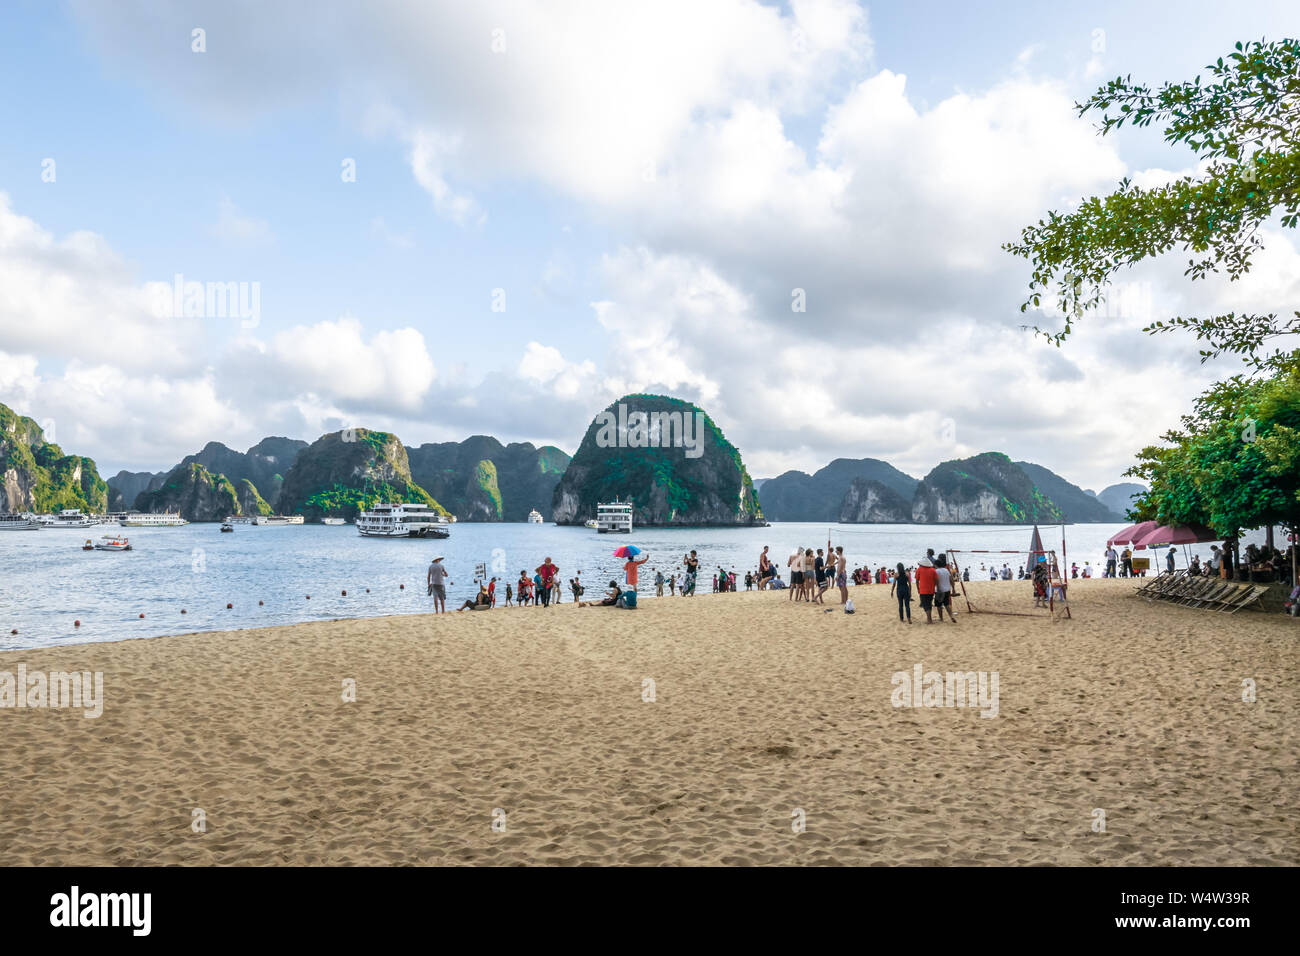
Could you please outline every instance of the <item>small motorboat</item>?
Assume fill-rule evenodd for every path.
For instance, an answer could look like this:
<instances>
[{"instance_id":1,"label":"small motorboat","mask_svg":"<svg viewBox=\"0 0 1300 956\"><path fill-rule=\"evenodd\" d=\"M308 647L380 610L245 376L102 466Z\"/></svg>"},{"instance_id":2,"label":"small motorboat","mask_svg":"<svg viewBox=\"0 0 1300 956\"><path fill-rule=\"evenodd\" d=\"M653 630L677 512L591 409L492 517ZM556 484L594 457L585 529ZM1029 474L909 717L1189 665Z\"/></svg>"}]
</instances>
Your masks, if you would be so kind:
<instances>
[{"instance_id":1,"label":"small motorboat","mask_svg":"<svg viewBox=\"0 0 1300 956\"><path fill-rule=\"evenodd\" d=\"M126 537L110 535L104 535L99 542L94 543L93 550L112 551L128 551L133 549Z\"/></svg>"},{"instance_id":2,"label":"small motorboat","mask_svg":"<svg viewBox=\"0 0 1300 956\"><path fill-rule=\"evenodd\" d=\"M82 547L82 551L87 551L94 550L94 546L91 540L87 539Z\"/></svg>"},{"instance_id":3,"label":"small motorboat","mask_svg":"<svg viewBox=\"0 0 1300 956\"><path fill-rule=\"evenodd\" d=\"M233 525L229 523L223 523L220 527L220 533L230 533L234 531Z\"/></svg>"}]
</instances>

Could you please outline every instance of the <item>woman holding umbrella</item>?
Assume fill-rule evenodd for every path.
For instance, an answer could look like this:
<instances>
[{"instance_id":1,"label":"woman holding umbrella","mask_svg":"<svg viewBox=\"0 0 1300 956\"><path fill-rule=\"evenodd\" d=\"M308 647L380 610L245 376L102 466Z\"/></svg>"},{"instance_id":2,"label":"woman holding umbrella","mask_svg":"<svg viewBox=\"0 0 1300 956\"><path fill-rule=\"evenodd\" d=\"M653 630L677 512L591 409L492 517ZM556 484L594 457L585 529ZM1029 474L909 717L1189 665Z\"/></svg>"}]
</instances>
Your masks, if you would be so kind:
<instances>
[{"instance_id":1,"label":"woman holding umbrella","mask_svg":"<svg viewBox=\"0 0 1300 956\"><path fill-rule=\"evenodd\" d=\"M638 547L626 545L615 550L614 555L625 559L624 567L626 583L630 589L635 590L637 586L639 566L645 563L649 556L648 552L642 553ZM637 555L642 555L638 560Z\"/></svg>"}]
</instances>

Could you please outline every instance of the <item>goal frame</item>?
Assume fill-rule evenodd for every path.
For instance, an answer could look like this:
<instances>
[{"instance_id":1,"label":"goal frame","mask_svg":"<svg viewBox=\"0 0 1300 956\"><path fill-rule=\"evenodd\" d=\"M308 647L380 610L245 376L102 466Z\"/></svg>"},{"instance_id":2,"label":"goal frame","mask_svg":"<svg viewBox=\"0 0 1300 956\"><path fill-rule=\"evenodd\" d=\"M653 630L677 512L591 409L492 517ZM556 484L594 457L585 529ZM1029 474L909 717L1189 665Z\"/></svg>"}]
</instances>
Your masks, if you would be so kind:
<instances>
[{"instance_id":1,"label":"goal frame","mask_svg":"<svg viewBox=\"0 0 1300 956\"><path fill-rule=\"evenodd\" d=\"M1068 619L1072 617L1068 600L1068 583L1063 574L1063 564L1058 563L1056 549L951 549L945 552L949 555L1000 554L1015 554L1025 556L1046 556L1048 560L1048 619L1058 620L1058 605L1060 616ZM957 579L968 612L1008 616L1041 617L1039 612L998 610L980 608L971 603L971 597L959 573Z\"/></svg>"}]
</instances>

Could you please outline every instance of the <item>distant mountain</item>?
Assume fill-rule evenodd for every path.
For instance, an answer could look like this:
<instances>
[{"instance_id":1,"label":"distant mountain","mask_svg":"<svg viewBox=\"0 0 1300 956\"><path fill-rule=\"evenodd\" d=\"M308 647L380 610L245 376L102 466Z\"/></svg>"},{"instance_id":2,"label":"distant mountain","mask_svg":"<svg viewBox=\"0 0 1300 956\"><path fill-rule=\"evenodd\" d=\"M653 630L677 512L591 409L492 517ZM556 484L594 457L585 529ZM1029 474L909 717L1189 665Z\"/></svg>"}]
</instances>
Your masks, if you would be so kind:
<instances>
[{"instance_id":1,"label":"distant mountain","mask_svg":"<svg viewBox=\"0 0 1300 956\"><path fill-rule=\"evenodd\" d=\"M554 446L535 447L530 443L503 444L493 437L477 435L460 442L429 443L406 449L413 480L463 521L525 521L534 508L549 518L554 490L571 459L567 454Z\"/></svg>"},{"instance_id":2,"label":"distant mountain","mask_svg":"<svg viewBox=\"0 0 1300 956\"><path fill-rule=\"evenodd\" d=\"M178 465L165 476L159 487L139 494L133 503L134 510L148 513L177 512L186 520L200 522L223 520L227 515L239 514L239 502L235 486L224 475L214 474L200 464L191 462Z\"/></svg>"},{"instance_id":3,"label":"distant mountain","mask_svg":"<svg viewBox=\"0 0 1300 956\"><path fill-rule=\"evenodd\" d=\"M911 521L911 502L896 491L880 482L857 477L852 482L842 501L837 519L840 523L907 523Z\"/></svg>"},{"instance_id":4,"label":"distant mountain","mask_svg":"<svg viewBox=\"0 0 1300 956\"><path fill-rule=\"evenodd\" d=\"M1003 453L987 452L970 458L945 462L933 469L918 485L912 503L912 519L919 523L1059 523L1064 519L1061 510L1035 484L1024 470Z\"/></svg>"},{"instance_id":5,"label":"distant mountain","mask_svg":"<svg viewBox=\"0 0 1300 956\"><path fill-rule=\"evenodd\" d=\"M1065 521L1072 523L1122 522L1124 515L1116 513L1103 502L1043 466L1023 461L1016 463L1029 477L1039 490L1048 496L1064 515Z\"/></svg>"},{"instance_id":6,"label":"distant mountain","mask_svg":"<svg viewBox=\"0 0 1300 956\"><path fill-rule=\"evenodd\" d=\"M1098 497L1106 506L1119 515L1121 519L1127 520L1127 512L1132 506L1131 502L1132 498L1145 494L1148 489L1144 485L1128 482L1130 483L1120 483L1109 486L1099 493Z\"/></svg>"},{"instance_id":7,"label":"distant mountain","mask_svg":"<svg viewBox=\"0 0 1300 956\"><path fill-rule=\"evenodd\" d=\"M101 513L107 509L108 486L101 478L92 459L74 455L65 455L58 445L47 441L43 429L33 419L20 415L0 403L0 511L49 513L74 507L86 512Z\"/></svg>"},{"instance_id":8,"label":"distant mountain","mask_svg":"<svg viewBox=\"0 0 1300 956\"><path fill-rule=\"evenodd\" d=\"M284 477L277 510L283 514L295 513L310 518L333 516L355 519L358 512L380 501L426 503L445 515L446 509L413 480L406 449L393 434L357 428L326 434L300 452Z\"/></svg>"},{"instance_id":9,"label":"distant mountain","mask_svg":"<svg viewBox=\"0 0 1300 956\"><path fill-rule=\"evenodd\" d=\"M137 497L142 493L157 488L167 476L168 472L128 472L123 470L106 480L109 489L108 510L113 512L131 510Z\"/></svg>"},{"instance_id":10,"label":"distant mountain","mask_svg":"<svg viewBox=\"0 0 1300 956\"><path fill-rule=\"evenodd\" d=\"M243 480L251 482L262 498L273 507L277 504L284 473L291 467L298 454L309 445L305 441L280 437L267 437L243 453L235 451L219 442L209 442L199 453L183 458L180 464L198 464L215 474L223 475L236 485Z\"/></svg>"},{"instance_id":11,"label":"distant mountain","mask_svg":"<svg viewBox=\"0 0 1300 956\"><path fill-rule=\"evenodd\" d=\"M791 471L765 481L759 497L764 515L771 520L788 521L838 521L844 500L855 478L877 482L910 502L918 481L881 460L868 458L854 460L841 458L834 460L811 476L801 471Z\"/></svg>"},{"instance_id":12,"label":"distant mountain","mask_svg":"<svg viewBox=\"0 0 1300 956\"><path fill-rule=\"evenodd\" d=\"M631 499L635 526L727 526L760 524L763 516L741 455L706 413L691 403L668 396L633 394L624 396L596 416L555 489L552 503L554 520L561 524L579 524L596 516L597 503ZM673 444L682 433L672 422L689 423L689 444Z\"/></svg>"}]
</instances>

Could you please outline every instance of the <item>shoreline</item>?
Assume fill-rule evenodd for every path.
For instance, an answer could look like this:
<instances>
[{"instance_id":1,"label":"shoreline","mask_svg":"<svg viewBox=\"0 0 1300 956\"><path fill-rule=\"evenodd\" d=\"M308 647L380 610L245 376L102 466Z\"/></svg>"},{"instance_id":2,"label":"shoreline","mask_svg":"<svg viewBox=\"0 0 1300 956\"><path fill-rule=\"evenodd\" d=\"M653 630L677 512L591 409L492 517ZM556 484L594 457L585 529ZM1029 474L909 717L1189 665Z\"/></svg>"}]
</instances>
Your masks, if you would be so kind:
<instances>
[{"instance_id":1,"label":"shoreline","mask_svg":"<svg viewBox=\"0 0 1300 956\"><path fill-rule=\"evenodd\" d=\"M1300 698L1295 621L1278 614L1223 615L1141 602L1125 580L1094 579L1072 594L1072 621L958 613L957 625L898 624L887 586L852 586L856 615L790 603L787 595L740 591L727 600L646 602L634 612L567 605L534 614L392 615L0 652L0 668L102 670L105 690L100 718L53 710L0 710L8 746L0 752L0 863L14 864L855 864L1294 865L1300 858L1300 798L1294 793L1294 730ZM893 706L891 678L916 667L1000 674L996 717L971 708ZM1013 610L1026 602L1025 588L985 589L984 603ZM1242 701L1242 679L1256 681L1258 700ZM1096 809L1106 810L1106 833L1090 829ZM806 832L791 830L793 811L805 812ZM356 701L341 700L346 680L355 681ZM204 814L205 832L191 830L196 808ZM492 830L497 809L505 812L505 832Z\"/></svg>"}]
</instances>

